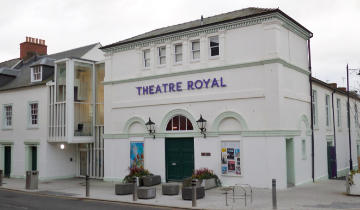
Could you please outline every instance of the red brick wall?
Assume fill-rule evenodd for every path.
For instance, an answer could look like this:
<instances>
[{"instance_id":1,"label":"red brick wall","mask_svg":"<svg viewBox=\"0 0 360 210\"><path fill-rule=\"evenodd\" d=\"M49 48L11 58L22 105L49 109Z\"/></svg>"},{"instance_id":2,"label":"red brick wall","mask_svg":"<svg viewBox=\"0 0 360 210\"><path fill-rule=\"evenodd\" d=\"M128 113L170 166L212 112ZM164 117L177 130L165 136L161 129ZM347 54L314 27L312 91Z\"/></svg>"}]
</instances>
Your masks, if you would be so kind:
<instances>
[{"instance_id":1,"label":"red brick wall","mask_svg":"<svg viewBox=\"0 0 360 210\"><path fill-rule=\"evenodd\" d=\"M26 41L20 44L20 59L26 59L36 54L41 55L46 55L47 53L47 47L45 44L45 40L37 39L29 37L26 37Z\"/></svg>"}]
</instances>

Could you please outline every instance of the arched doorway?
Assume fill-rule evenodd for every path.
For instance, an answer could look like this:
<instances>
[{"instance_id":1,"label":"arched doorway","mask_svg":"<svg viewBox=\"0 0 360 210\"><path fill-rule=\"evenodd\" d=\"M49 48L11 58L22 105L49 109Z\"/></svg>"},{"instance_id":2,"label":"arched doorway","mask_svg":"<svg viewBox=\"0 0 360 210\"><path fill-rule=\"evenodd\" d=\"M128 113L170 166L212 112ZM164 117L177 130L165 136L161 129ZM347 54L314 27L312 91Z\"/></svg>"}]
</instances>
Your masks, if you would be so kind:
<instances>
[{"instance_id":1,"label":"arched doorway","mask_svg":"<svg viewBox=\"0 0 360 210\"><path fill-rule=\"evenodd\" d=\"M165 147L166 177L166 181L179 181L191 176L194 169L194 138L184 137L180 138L165 138ZM193 131L193 125L191 121L186 117L182 115L174 115L168 122L166 128L166 132L176 132L180 133L182 132Z\"/></svg>"}]
</instances>

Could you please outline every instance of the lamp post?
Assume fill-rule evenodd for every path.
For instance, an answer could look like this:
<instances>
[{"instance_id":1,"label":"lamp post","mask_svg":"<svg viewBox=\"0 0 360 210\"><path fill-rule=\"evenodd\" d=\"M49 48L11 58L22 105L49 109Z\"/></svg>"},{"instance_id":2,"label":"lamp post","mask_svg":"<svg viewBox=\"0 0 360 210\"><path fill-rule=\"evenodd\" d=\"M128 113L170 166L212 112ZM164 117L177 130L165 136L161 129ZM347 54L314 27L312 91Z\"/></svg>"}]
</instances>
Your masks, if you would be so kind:
<instances>
[{"instance_id":1,"label":"lamp post","mask_svg":"<svg viewBox=\"0 0 360 210\"><path fill-rule=\"evenodd\" d=\"M348 65L348 63L346 67L347 79L347 116L348 120L349 144L349 158L350 170L353 170L352 160L352 156L351 139L351 135L350 112L350 97L349 80L349 71L359 71L357 75L360 75L360 69L349 69Z\"/></svg>"},{"instance_id":2,"label":"lamp post","mask_svg":"<svg viewBox=\"0 0 360 210\"><path fill-rule=\"evenodd\" d=\"M150 135L153 135L154 140L155 138L155 123L151 121L150 116L149 119L147 123L145 123L146 127L149 132Z\"/></svg>"},{"instance_id":3,"label":"lamp post","mask_svg":"<svg viewBox=\"0 0 360 210\"><path fill-rule=\"evenodd\" d=\"M196 121L199 128L201 132L201 134L205 135L204 136L205 139L206 137L206 132L205 134L206 130L206 124L207 122L202 116L201 114L199 120Z\"/></svg>"}]
</instances>

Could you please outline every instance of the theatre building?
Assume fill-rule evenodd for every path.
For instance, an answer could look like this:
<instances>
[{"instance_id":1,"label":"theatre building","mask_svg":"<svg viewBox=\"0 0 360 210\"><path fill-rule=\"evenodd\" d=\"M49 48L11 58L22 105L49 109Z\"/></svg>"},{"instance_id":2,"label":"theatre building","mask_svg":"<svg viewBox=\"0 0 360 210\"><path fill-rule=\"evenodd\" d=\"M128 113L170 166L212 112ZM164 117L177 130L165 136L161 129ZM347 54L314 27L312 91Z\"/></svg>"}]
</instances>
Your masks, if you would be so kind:
<instances>
[{"instance_id":1,"label":"theatre building","mask_svg":"<svg viewBox=\"0 0 360 210\"><path fill-rule=\"evenodd\" d=\"M311 133L311 102L309 78L308 40L312 37L312 33L307 29L278 9L247 8L236 11L159 29L108 45L101 48L105 53L104 107L104 143L105 159L104 180L113 181L121 180L127 174L130 166L143 166L152 173L161 175L163 181L176 181L191 176L193 169L206 168L212 169L219 177L224 184L246 183L256 187L271 187L271 178L276 178L280 188L312 181ZM206 120L206 125L201 125L197 121ZM154 123L154 129L148 128L149 124ZM327 173L318 172L319 177Z\"/></svg>"}]
</instances>

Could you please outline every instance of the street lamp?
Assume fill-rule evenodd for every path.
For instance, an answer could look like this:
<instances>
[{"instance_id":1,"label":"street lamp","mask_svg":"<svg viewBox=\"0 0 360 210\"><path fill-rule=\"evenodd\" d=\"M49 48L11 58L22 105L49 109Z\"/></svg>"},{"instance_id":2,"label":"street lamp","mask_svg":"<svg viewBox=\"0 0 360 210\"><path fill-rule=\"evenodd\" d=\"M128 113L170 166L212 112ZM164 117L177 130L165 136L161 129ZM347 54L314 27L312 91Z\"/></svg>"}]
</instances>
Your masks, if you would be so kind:
<instances>
[{"instance_id":1,"label":"street lamp","mask_svg":"<svg viewBox=\"0 0 360 210\"><path fill-rule=\"evenodd\" d=\"M147 123L145 123L147 129L150 135L153 135L154 140L155 138L155 123L151 121L150 116L149 119Z\"/></svg>"},{"instance_id":2,"label":"street lamp","mask_svg":"<svg viewBox=\"0 0 360 210\"><path fill-rule=\"evenodd\" d=\"M349 143L349 155L350 157L349 162L350 166L350 170L353 170L352 159L351 139L351 133L350 116L350 98L349 79L349 71L359 71L357 74L358 75L360 75L360 70L360 69L349 69L348 65L348 63L346 67L347 75L347 115L348 121Z\"/></svg>"},{"instance_id":3,"label":"street lamp","mask_svg":"<svg viewBox=\"0 0 360 210\"><path fill-rule=\"evenodd\" d=\"M202 135L203 133L204 137L205 139L206 137L206 132L205 134L206 130L206 125L207 121L203 118L202 119L202 115L201 114L199 120L196 121L199 128L201 132Z\"/></svg>"}]
</instances>

